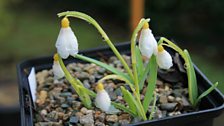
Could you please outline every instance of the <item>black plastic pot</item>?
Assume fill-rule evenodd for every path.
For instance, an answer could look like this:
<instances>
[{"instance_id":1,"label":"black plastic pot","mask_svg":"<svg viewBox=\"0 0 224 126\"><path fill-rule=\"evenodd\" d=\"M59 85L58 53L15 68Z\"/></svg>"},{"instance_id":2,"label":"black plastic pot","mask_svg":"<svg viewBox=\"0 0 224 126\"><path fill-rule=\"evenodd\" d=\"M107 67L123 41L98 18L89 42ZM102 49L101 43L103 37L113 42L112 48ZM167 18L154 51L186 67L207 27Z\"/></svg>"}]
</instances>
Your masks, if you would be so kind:
<instances>
[{"instance_id":1,"label":"black plastic pot","mask_svg":"<svg viewBox=\"0 0 224 126\"><path fill-rule=\"evenodd\" d=\"M219 90L216 89L210 93L207 97L203 98L199 107L199 111L183 114L171 117L168 117L160 119L149 121L142 122L135 124L130 125L139 125L162 126L200 126L198 125L205 126L212 126L214 118L218 116L223 112L224 106L224 97ZM50 69L52 66L52 56L46 57L33 59L25 61L21 63L17 66L18 74L20 100L21 122L21 126L33 126L33 112L35 112L33 108L34 106L32 102L31 96L29 88L28 79L27 77L31 67L35 67L36 71L37 72L44 69ZM112 51L107 47L99 47L101 48L92 49L80 52L80 53L93 58L98 58L103 56L107 57L113 55ZM211 83L199 69L195 66L196 73L198 84L199 92L205 91L207 89L211 86ZM116 45L117 49L123 54L130 54L130 43L121 43ZM70 62L84 62L73 58L65 61L66 64ZM172 53L172 50L167 50Z\"/></svg>"}]
</instances>

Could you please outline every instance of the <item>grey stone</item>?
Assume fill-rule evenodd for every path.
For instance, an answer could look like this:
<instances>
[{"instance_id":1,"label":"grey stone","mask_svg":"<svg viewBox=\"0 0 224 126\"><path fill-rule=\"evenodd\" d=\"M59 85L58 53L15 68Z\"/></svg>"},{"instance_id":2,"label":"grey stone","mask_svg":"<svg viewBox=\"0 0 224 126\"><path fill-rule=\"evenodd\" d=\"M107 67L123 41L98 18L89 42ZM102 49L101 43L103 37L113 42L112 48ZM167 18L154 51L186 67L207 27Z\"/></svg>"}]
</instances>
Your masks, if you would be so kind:
<instances>
[{"instance_id":1,"label":"grey stone","mask_svg":"<svg viewBox=\"0 0 224 126\"><path fill-rule=\"evenodd\" d=\"M78 117L74 116L70 117L69 121L71 124L75 124L78 123Z\"/></svg>"},{"instance_id":2,"label":"grey stone","mask_svg":"<svg viewBox=\"0 0 224 126\"><path fill-rule=\"evenodd\" d=\"M64 103L64 104L61 105L62 108L65 109L69 107L69 105Z\"/></svg>"},{"instance_id":3,"label":"grey stone","mask_svg":"<svg viewBox=\"0 0 224 126\"><path fill-rule=\"evenodd\" d=\"M70 92L63 92L59 95L62 97L67 97L72 96L72 93Z\"/></svg>"},{"instance_id":4,"label":"grey stone","mask_svg":"<svg viewBox=\"0 0 224 126\"><path fill-rule=\"evenodd\" d=\"M92 114L86 114L88 115L81 116L79 120L81 124L84 124L86 126L93 126L94 125L94 121L93 116Z\"/></svg>"},{"instance_id":5,"label":"grey stone","mask_svg":"<svg viewBox=\"0 0 224 126\"><path fill-rule=\"evenodd\" d=\"M83 83L84 86L88 89L92 86L90 85L88 80L84 80Z\"/></svg>"},{"instance_id":6,"label":"grey stone","mask_svg":"<svg viewBox=\"0 0 224 126\"><path fill-rule=\"evenodd\" d=\"M161 104L161 109L163 110L172 111L176 108L177 104L178 103L164 103L166 104Z\"/></svg>"}]
</instances>

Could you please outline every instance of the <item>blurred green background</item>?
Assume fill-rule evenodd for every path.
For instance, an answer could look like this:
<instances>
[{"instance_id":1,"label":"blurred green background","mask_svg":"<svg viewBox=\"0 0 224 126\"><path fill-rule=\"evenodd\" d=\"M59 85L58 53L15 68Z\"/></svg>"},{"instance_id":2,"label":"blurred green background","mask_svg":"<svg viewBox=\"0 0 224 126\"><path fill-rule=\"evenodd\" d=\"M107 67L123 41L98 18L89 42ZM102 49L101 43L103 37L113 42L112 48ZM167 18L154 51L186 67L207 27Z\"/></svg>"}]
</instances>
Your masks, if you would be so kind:
<instances>
[{"instance_id":1,"label":"blurred green background","mask_svg":"<svg viewBox=\"0 0 224 126\"><path fill-rule=\"evenodd\" d=\"M91 0L37 0L1 0L0 3L0 51L0 83L5 84L3 85L12 84L17 85L16 72L16 64L25 59L33 58L52 54L56 51L54 45L60 29L60 19L55 15L60 12L70 10L82 11L94 17L102 26L113 42L118 42L129 41L131 32L129 28L130 20L130 0ZM162 36L174 39L180 46L188 49L192 55L194 63L198 66L212 82L220 81L218 88L224 93L224 65L224 54L223 45L224 39L223 35L224 31L224 25L223 21L224 17L224 0L218 0L214 1L210 0L202 0L198 1L192 0L145 0L145 17L150 17L151 19L150 26L155 36ZM80 49L85 49L99 46L105 44L96 30L87 23L76 19L71 20L73 29L78 39L80 45Z\"/></svg>"}]
</instances>

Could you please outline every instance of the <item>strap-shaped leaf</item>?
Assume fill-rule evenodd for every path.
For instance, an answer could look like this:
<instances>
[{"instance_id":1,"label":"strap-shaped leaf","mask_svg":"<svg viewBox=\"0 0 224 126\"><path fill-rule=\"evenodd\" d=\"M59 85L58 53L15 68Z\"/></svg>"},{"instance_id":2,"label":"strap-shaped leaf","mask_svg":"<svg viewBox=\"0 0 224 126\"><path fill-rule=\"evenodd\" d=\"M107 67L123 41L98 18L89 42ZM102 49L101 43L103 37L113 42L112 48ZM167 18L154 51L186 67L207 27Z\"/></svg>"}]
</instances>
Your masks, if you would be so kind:
<instances>
[{"instance_id":1,"label":"strap-shaped leaf","mask_svg":"<svg viewBox=\"0 0 224 126\"><path fill-rule=\"evenodd\" d=\"M92 107L92 102L89 95L87 94L85 89L84 88L86 87L79 87L77 91L76 89L76 91L79 96L79 97L84 105L85 107L90 108Z\"/></svg>"},{"instance_id":2,"label":"strap-shaped leaf","mask_svg":"<svg viewBox=\"0 0 224 126\"><path fill-rule=\"evenodd\" d=\"M140 78L139 87L141 91L144 85L144 83L146 79L150 69L150 62L148 62L145 69L144 70L143 75L142 73L142 77L140 77Z\"/></svg>"},{"instance_id":3,"label":"strap-shaped leaf","mask_svg":"<svg viewBox=\"0 0 224 126\"><path fill-rule=\"evenodd\" d=\"M146 91L146 92L143 103L143 107L145 112L146 112L151 101L153 97L153 94L155 89L157 77L157 70L158 68L155 55L152 55L152 56L149 62L150 62L150 71L148 81L148 85Z\"/></svg>"},{"instance_id":4,"label":"strap-shaped leaf","mask_svg":"<svg viewBox=\"0 0 224 126\"><path fill-rule=\"evenodd\" d=\"M121 76L127 79L131 82L132 82L129 76L126 74L111 66L106 64L107 63L104 63L89 57L87 57L83 55L75 54L77 55L73 56L74 57L81 60L88 62L93 63L99 66L104 68L109 71L113 73Z\"/></svg>"},{"instance_id":5,"label":"strap-shaped leaf","mask_svg":"<svg viewBox=\"0 0 224 126\"><path fill-rule=\"evenodd\" d=\"M186 59L185 63L187 72L188 79L188 83L189 97L190 101L194 107L196 104L196 102L198 95L197 81L196 77L195 72L192 61L189 54L187 50L184 50L185 57Z\"/></svg>"},{"instance_id":6,"label":"strap-shaped leaf","mask_svg":"<svg viewBox=\"0 0 224 126\"><path fill-rule=\"evenodd\" d=\"M144 64L142 59L142 55L141 54L138 46L135 47L136 58L137 70L139 79L140 81L144 73Z\"/></svg>"},{"instance_id":7,"label":"strap-shaped leaf","mask_svg":"<svg viewBox=\"0 0 224 126\"><path fill-rule=\"evenodd\" d=\"M198 102L200 102L201 99L206 96L210 93L218 86L218 82L217 82L213 85L199 96L195 104L196 104L197 106Z\"/></svg>"},{"instance_id":8,"label":"strap-shaped leaf","mask_svg":"<svg viewBox=\"0 0 224 126\"><path fill-rule=\"evenodd\" d=\"M135 116L136 116L138 112L137 111L137 105L136 107L137 103L137 102L130 92L127 90L122 86L121 85L121 89L123 96L124 100L128 103L129 109L134 112Z\"/></svg>"},{"instance_id":9,"label":"strap-shaped leaf","mask_svg":"<svg viewBox=\"0 0 224 126\"><path fill-rule=\"evenodd\" d=\"M113 102L110 104L114 105L115 108L120 109L132 115L132 116L136 116L136 113L130 109L123 105L119 103Z\"/></svg>"}]
</instances>

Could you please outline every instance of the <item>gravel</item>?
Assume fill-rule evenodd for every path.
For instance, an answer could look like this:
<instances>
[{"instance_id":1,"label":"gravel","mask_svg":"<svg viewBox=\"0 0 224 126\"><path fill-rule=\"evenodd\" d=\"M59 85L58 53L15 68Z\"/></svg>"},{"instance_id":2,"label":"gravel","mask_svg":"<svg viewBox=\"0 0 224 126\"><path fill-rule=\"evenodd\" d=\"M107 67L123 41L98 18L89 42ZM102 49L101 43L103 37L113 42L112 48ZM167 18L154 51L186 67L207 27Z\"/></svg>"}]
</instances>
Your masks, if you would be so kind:
<instances>
[{"instance_id":1,"label":"gravel","mask_svg":"<svg viewBox=\"0 0 224 126\"><path fill-rule=\"evenodd\" d=\"M132 117L129 113L121 112L115 115L107 114L94 106L92 109L88 109L83 106L75 91L69 83L65 78L55 81L54 81L53 77L52 70L43 70L36 73L37 83L37 94L35 120L35 126L68 126L72 125L97 126L109 126L107 125L118 126L122 125L124 126L130 123L134 123L142 121L141 119ZM185 88L183 83L179 81L180 77L178 75L178 79L172 78L172 82L165 81L161 78L158 78L156 85L156 92L158 96L156 103L156 108L153 115L153 119L164 118L164 117L173 116L192 111L191 105L187 97L188 96L188 92L187 88ZM71 74L81 80L86 88L90 89L95 91L96 82L103 77L107 75L112 74L105 69L93 64L69 63L67 67ZM124 101L122 97L122 93L119 87L124 86L127 90L131 91L129 86L123 82L115 80L107 80L104 82L105 88L113 101L119 102L122 104L127 105ZM112 56L107 60L108 64L114 66L118 69L124 71L123 67L116 57ZM146 86L144 86L141 95L141 99L143 99L146 92ZM123 56L127 61L130 66L130 56ZM147 113L150 114L152 106L150 105ZM166 72L163 71L162 75L164 78ZM93 103L94 103L94 99L91 99Z\"/></svg>"}]
</instances>

